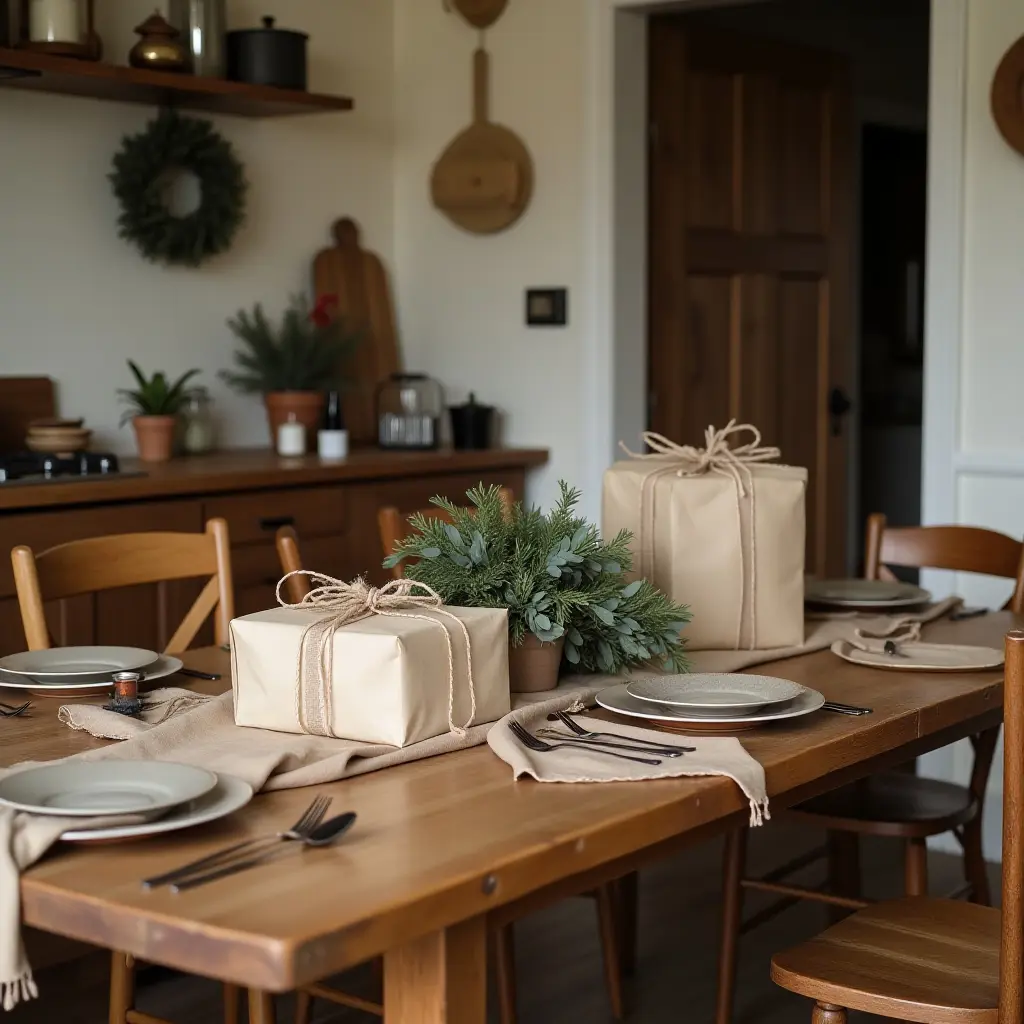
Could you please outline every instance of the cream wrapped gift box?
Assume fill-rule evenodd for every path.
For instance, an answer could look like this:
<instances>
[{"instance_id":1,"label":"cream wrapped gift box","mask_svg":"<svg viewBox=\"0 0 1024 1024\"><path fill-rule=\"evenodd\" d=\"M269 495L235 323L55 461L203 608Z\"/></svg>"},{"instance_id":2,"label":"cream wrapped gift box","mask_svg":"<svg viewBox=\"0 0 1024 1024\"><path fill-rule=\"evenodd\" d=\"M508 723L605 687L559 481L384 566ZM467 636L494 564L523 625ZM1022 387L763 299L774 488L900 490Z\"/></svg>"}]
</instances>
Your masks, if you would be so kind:
<instances>
[{"instance_id":1,"label":"cream wrapped gift box","mask_svg":"<svg viewBox=\"0 0 1024 1024\"><path fill-rule=\"evenodd\" d=\"M765 649L800 645L804 638L804 594L806 469L769 463L780 456L778 449L761 447L759 434L754 428L730 423L722 432L709 428L704 449L681 447L655 433L643 435L654 455L639 455L613 465L604 476L602 533L608 538L624 527L633 533L634 575L645 577L676 601L690 606L693 617L685 632L689 649ZM731 448L728 440L741 431L754 434L752 443Z\"/></svg>"},{"instance_id":2,"label":"cream wrapped gift box","mask_svg":"<svg viewBox=\"0 0 1024 1024\"><path fill-rule=\"evenodd\" d=\"M308 604L281 607L237 618L230 623L235 724L292 733L305 733L400 746L502 718L510 710L507 613L506 609L440 607L440 600L425 602L421 597L403 605L410 584L400 580L379 591L360 581L350 585L330 580L330 586L312 591ZM327 589L336 595L343 588L349 605L342 611L316 596Z\"/></svg>"}]
</instances>

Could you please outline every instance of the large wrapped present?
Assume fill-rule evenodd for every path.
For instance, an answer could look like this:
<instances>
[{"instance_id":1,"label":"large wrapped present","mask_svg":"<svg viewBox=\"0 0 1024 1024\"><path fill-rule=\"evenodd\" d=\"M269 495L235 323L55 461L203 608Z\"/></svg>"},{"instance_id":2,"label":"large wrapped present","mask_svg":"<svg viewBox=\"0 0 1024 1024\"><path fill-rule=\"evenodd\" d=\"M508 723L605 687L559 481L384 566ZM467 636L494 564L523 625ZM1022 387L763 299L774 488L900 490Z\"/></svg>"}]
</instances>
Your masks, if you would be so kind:
<instances>
[{"instance_id":1,"label":"large wrapped present","mask_svg":"<svg viewBox=\"0 0 1024 1024\"><path fill-rule=\"evenodd\" d=\"M510 710L507 609L446 607L429 586L399 579L378 590L360 579L350 584L307 572L316 584L300 605L287 605L234 619L231 623L231 656L235 722L241 726L402 746L450 732L462 735L469 726L500 720Z\"/></svg>"},{"instance_id":2,"label":"large wrapped present","mask_svg":"<svg viewBox=\"0 0 1024 1024\"><path fill-rule=\"evenodd\" d=\"M648 578L675 601L691 606L693 617L685 632L690 649L764 649L800 645L804 636L803 593L804 582L806 469L775 464L780 455L778 448L763 447L757 429L732 422L720 432L709 426L704 448L680 446L657 434L643 435L651 454L628 453L632 458L615 463L605 474L603 493L603 530L607 538L624 527L633 533L634 574ZM751 443L729 446L741 431L754 435Z\"/></svg>"}]
</instances>

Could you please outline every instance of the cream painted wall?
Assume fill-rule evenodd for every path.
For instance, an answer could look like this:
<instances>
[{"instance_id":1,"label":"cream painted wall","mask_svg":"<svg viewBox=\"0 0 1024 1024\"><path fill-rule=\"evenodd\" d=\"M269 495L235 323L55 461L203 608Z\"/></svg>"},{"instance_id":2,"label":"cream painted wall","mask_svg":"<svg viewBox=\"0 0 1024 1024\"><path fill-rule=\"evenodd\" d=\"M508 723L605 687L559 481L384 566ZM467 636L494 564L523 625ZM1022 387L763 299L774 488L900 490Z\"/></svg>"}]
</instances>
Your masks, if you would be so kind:
<instances>
[{"instance_id":1,"label":"cream painted wall","mask_svg":"<svg viewBox=\"0 0 1024 1024\"><path fill-rule=\"evenodd\" d=\"M123 133L139 129L154 112L149 108L3 91L0 98L0 367L2 374L48 374L58 381L62 412L85 416L98 433L98 443L122 451L133 448L129 429L119 430L113 389L128 382L125 359L132 356L146 368L178 372L197 365L215 397L223 425L222 440L229 445L264 444L267 438L259 404L223 391L214 372L229 362L233 341L223 321L239 307L260 300L277 310L292 292L307 285L311 258L328 240L328 226L339 214L352 214L362 223L367 242L390 260L393 234L392 176L393 42L392 7L388 0L230 0L230 25L256 25L261 14L279 14L279 24L310 32L311 87L354 96L356 112L264 121L219 118L216 125L238 147L251 183L249 219L231 252L195 270L158 268L148 264L116 236L117 209L105 177ZM109 54L125 54L134 38L131 31L154 7L154 0L120 0L97 6L109 19L99 26Z\"/></svg>"},{"instance_id":2,"label":"cream painted wall","mask_svg":"<svg viewBox=\"0 0 1024 1024\"><path fill-rule=\"evenodd\" d=\"M537 185L533 203L524 218L511 229L494 237L473 236L457 228L430 205L430 169L445 147L470 122L471 62L478 35L456 16L445 13L439 0L395 0L396 135L395 246L398 311L407 366L436 376L445 384L449 400L462 401L472 388L479 398L502 409L505 443L552 447L551 463L531 479L531 498L546 503L555 495L559 476L575 482L582 448L580 408L587 398L583 385L587 355L581 310L585 233L583 214L584 52L584 0L515 0L486 40L492 61L491 117L522 134L535 160ZM569 327L562 329L528 329L524 324L524 288L565 285L569 290Z\"/></svg>"}]
</instances>

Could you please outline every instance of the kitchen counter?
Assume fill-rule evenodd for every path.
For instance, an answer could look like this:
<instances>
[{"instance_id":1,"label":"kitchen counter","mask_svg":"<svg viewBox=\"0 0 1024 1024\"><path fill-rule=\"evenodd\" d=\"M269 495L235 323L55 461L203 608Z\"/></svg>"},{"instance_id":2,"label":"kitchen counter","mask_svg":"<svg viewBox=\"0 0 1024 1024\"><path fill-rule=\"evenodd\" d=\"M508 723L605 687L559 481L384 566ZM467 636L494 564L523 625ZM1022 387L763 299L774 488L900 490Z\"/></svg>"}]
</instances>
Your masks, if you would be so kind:
<instances>
[{"instance_id":1,"label":"kitchen counter","mask_svg":"<svg viewBox=\"0 0 1024 1024\"><path fill-rule=\"evenodd\" d=\"M339 462L325 462L315 457L281 458L269 451L235 451L176 459L166 464L146 465L123 459L124 476L73 478L67 482L9 483L0 486L0 654L24 648L10 561L5 552L20 544L38 551L82 538L146 531L201 531L209 518L224 518L230 533L236 612L240 615L276 604L275 587L281 571L274 543L276 531L283 525L295 528L306 567L342 579L363 575L380 584L389 578L377 524L378 510L388 505L407 515L426 506L433 495L442 494L458 502L475 484L501 485L522 499L527 470L547 462L548 452L535 449L501 449L484 451L387 452L364 449ZM51 632L60 644L123 643L161 650L201 586L201 581L182 581L165 585L131 588L75 598L51 609Z\"/></svg>"},{"instance_id":2,"label":"kitchen counter","mask_svg":"<svg viewBox=\"0 0 1024 1024\"><path fill-rule=\"evenodd\" d=\"M201 495L351 481L369 481L457 474L516 468L522 471L545 464L549 453L542 449L497 449L478 451L389 452L372 449L356 451L343 461L322 461L317 457L283 458L268 449L226 451L208 455L177 458L162 464L143 463L133 459L121 459L121 469L127 473L145 475L75 478L53 482L0 484L0 511L130 501L158 497Z\"/></svg>"}]
</instances>

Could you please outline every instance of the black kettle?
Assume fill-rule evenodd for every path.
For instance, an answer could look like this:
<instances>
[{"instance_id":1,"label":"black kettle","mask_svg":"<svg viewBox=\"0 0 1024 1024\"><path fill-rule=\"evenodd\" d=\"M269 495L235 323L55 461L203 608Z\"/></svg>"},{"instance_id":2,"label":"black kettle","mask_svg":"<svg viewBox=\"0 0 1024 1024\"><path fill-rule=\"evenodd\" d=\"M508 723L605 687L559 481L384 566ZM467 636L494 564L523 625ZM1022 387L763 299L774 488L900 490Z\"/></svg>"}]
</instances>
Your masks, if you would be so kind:
<instances>
[{"instance_id":1,"label":"black kettle","mask_svg":"<svg viewBox=\"0 0 1024 1024\"><path fill-rule=\"evenodd\" d=\"M449 413L452 430L453 447L460 450L482 450L492 447L495 407L476 403L475 394L470 393L468 402L462 405L449 407Z\"/></svg>"}]
</instances>

